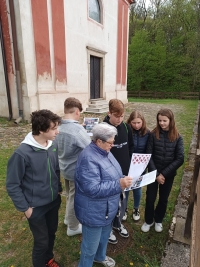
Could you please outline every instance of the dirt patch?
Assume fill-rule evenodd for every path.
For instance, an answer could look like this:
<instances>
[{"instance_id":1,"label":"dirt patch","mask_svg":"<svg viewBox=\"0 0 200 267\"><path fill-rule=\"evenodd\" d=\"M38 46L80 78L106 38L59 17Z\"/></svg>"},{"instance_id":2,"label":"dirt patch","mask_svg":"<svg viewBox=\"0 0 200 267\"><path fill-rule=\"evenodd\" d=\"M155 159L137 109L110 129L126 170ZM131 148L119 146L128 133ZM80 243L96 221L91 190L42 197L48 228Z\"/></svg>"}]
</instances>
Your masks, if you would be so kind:
<instances>
[{"instance_id":1,"label":"dirt patch","mask_svg":"<svg viewBox=\"0 0 200 267\"><path fill-rule=\"evenodd\" d=\"M107 254L112 256L116 254L121 253L128 247L132 247L133 239L131 238L133 235L133 229L130 228L128 224L124 224L129 234L129 237L127 238L122 237L119 233L118 231L113 229L113 232L116 237L118 241L115 245L108 243L107 252Z\"/></svg>"},{"instance_id":2,"label":"dirt patch","mask_svg":"<svg viewBox=\"0 0 200 267\"><path fill-rule=\"evenodd\" d=\"M3 148L18 147L26 135L27 133L31 131L31 124L20 124L16 125L13 121L13 124L9 122L9 123L2 125L0 125L0 147ZM133 102L125 104L126 113L125 111L125 117L124 121L126 121L128 118L131 112L135 109L141 110L143 113L147 123L147 127L151 130L155 127L156 121L156 115L158 111L162 108L166 107L166 105L157 104L153 103L131 103ZM99 117L100 121L101 122L102 122L106 115L106 113L101 114L87 113L81 113L80 123L82 123L84 117ZM179 114L184 111L183 106L181 105L175 105L171 104L170 106L168 103L167 107L173 110L175 116L176 118L176 114Z\"/></svg>"}]
</instances>

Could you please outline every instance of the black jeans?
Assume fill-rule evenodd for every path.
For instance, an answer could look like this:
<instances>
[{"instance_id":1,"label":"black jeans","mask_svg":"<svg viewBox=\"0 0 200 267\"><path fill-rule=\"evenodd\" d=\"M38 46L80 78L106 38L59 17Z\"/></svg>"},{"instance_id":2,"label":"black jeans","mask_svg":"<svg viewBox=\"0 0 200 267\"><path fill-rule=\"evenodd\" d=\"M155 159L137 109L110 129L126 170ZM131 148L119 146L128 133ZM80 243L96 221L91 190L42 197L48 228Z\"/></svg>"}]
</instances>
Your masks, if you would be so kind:
<instances>
[{"instance_id":1,"label":"black jeans","mask_svg":"<svg viewBox=\"0 0 200 267\"><path fill-rule=\"evenodd\" d=\"M55 236L56 230L57 232L58 222L58 212L61 202L61 198L59 194L57 198L57 199L50 203L44 206L34 208L31 216L28 220L30 229L31 229L33 236L34 240L34 244L32 254L32 258L33 266L36 267L45 267L47 262L54 257L53 251Z\"/></svg>"},{"instance_id":2,"label":"black jeans","mask_svg":"<svg viewBox=\"0 0 200 267\"><path fill-rule=\"evenodd\" d=\"M159 184L156 180L154 183L150 184L147 186L146 197L145 217L145 222L148 224L152 224L154 220L154 218L156 223L162 223L163 219L165 215L168 201L168 198L173 184L174 178L175 177L165 178L165 182L163 185ZM158 189L159 187L159 198L158 203L155 210L154 211L154 206L157 195Z\"/></svg>"}]
</instances>

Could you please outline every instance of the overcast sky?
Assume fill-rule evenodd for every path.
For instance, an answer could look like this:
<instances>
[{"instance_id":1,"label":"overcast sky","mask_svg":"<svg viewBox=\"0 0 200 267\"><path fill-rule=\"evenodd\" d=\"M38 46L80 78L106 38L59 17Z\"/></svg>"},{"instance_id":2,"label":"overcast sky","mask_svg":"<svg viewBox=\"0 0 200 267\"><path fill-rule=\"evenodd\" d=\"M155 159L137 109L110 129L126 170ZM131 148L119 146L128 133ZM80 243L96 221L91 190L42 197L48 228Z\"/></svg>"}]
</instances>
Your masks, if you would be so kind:
<instances>
[{"instance_id":1,"label":"overcast sky","mask_svg":"<svg viewBox=\"0 0 200 267\"><path fill-rule=\"evenodd\" d=\"M148 6L150 2L151 1L147 0L145 1L147 6Z\"/></svg>"}]
</instances>

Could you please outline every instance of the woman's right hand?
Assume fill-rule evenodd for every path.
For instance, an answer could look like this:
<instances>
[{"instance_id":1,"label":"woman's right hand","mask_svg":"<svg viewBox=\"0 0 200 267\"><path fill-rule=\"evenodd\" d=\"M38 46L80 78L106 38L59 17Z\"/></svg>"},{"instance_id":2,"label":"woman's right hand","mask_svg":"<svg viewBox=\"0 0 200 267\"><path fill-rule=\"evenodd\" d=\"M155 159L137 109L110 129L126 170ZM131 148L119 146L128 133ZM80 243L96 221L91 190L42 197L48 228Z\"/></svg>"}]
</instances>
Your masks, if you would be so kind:
<instances>
[{"instance_id":1,"label":"woman's right hand","mask_svg":"<svg viewBox=\"0 0 200 267\"><path fill-rule=\"evenodd\" d=\"M129 188L132 184L132 179L133 181L132 177L126 176L124 178L120 178L120 185L122 189Z\"/></svg>"}]
</instances>

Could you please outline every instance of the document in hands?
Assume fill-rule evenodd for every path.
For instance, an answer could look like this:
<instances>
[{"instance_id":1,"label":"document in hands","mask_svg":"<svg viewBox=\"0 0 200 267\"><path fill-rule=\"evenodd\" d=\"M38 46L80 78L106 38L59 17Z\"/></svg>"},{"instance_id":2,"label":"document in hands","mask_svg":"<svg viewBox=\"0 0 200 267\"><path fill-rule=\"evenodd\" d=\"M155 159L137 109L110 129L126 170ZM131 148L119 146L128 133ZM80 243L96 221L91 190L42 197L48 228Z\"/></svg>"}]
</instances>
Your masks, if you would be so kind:
<instances>
[{"instance_id":1,"label":"document in hands","mask_svg":"<svg viewBox=\"0 0 200 267\"><path fill-rule=\"evenodd\" d=\"M99 123L99 118L90 118L84 117L83 124L84 122L84 127L86 130L89 136L92 136L92 129L94 126L95 125Z\"/></svg>"},{"instance_id":2,"label":"document in hands","mask_svg":"<svg viewBox=\"0 0 200 267\"><path fill-rule=\"evenodd\" d=\"M156 178L156 170L143 175L142 174L145 170L148 164L151 157L151 154L141 154L133 153L132 156L131 162L130 164L128 176L129 176L133 178L133 182L131 186L131 187L125 189L125 191L127 191L141 187L149 184L154 182Z\"/></svg>"}]
</instances>

